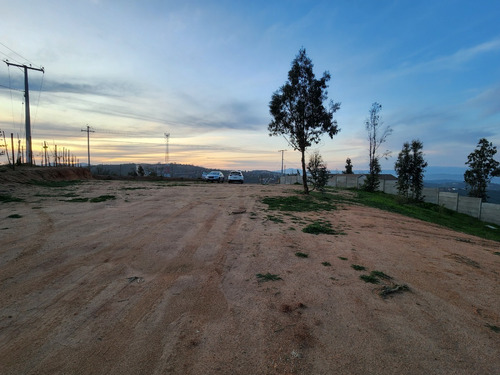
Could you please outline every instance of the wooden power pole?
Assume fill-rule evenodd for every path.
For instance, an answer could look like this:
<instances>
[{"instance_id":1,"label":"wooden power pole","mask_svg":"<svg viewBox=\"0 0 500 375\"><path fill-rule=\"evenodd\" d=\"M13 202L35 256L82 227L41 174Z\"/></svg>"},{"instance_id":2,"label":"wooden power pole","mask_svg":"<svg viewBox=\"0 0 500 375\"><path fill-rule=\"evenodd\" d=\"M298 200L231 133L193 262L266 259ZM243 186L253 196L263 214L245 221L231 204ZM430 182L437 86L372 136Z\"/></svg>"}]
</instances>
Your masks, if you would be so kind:
<instances>
[{"instance_id":1,"label":"wooden power pole","mask_svg":"<svg viewBox=\"0 0 500 375\"><path fill-rule=\"evenodd\" d=\"M33 70L40 71L44 74L44 68L34 68L30 66L22 65L11 63L7 60L3 61L9 66L14 66L19 67L24 69L24 75L25 97L25 122L26 144L26 160L27 164L32 165L32 158L33 154L32 147L31 126L30 115L29 92L28 75L28 69Z\"/></svg>"}]
</instances>

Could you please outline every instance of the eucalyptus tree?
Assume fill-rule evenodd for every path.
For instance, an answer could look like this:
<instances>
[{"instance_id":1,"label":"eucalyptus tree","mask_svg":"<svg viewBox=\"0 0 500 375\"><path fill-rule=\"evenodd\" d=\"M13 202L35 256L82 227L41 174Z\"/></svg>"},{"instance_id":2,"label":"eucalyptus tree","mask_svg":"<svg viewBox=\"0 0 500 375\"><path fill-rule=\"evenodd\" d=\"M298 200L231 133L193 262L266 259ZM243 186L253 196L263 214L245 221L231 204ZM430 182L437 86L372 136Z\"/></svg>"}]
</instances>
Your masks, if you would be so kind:
<instances>
[{"instance_id":1,"label":"eucalyptus tree","mask_svg":"<svg viewBox=\"0 0 500 375\"><path fill-rule=\"evenodd\" d=\"M269 106L273 120L268 124L269 136L285 136L292 147L301 153L302 178L305 195L309 193L307 182L305 155L307 148L314 144L319 143L321 136L325 133L331 138L339 132L337 121L333 119L333 114L340 109L340 103L329 102L328 109L323 105L328 98L327 84L331 77L328 71L324 72L320 79L316 79L313 69L312 60L307 56L305 48L301 48L298 54L292 62L290 71L288 73L288 79L283 86L273 93Z\"/></svg>"}]
</instances>

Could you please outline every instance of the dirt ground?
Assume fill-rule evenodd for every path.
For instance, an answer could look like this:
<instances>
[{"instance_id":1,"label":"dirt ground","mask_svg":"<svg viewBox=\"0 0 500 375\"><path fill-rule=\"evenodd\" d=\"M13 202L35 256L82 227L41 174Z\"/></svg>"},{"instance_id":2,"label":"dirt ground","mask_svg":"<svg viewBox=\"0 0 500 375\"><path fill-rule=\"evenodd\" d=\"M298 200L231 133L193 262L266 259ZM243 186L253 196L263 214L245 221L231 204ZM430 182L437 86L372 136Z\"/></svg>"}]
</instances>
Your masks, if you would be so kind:
<instances>
[{"instance_id":1,"label":"dirt ground","mask_svg":"<svg viewBox=\"0 0 500 375\"><path fill-rule=\"evenodd\" d=\"M295 194L296 186L233 185L91 180L61 189L13 183L0 184L0 193L25 199L21 202L0 202L0 374L500 374L500 244L376 209L344 205L333 211L285 214L267 210L262 197ZM305 234L302 229L316 219L328 220L343 235ZM378 270L391 277L376 284L366 283L359 277ZM117 199L98 202L70 202L76 198L93 198L109 194ZM380 297L382 287L408 286L409 290ZM282 278L275 281L259 281L257 274L269 274ZM366 267L365 271L353 269L352 264ZM297 252L308 254L307 258L295 256Z\"/></svg>"}]
</instances>

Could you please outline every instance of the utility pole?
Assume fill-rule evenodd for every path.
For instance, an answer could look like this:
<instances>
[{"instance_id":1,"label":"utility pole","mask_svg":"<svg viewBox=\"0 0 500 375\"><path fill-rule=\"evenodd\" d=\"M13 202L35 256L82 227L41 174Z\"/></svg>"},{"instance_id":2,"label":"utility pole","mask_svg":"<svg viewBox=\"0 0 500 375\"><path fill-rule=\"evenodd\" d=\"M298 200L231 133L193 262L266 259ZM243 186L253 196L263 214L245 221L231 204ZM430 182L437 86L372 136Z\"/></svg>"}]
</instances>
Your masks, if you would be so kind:
<instances>
[{"instance_id":1,"label":"utility pole","mask_svg":"<svg viewBox=\"0 0 500 375\"><path fill-rule=\"evenodd\" d=\"M96 131L92 130L89 129L91 129L89 125L87 125L86 129L82 129L81 131L83 132L87 132L87 136L88 152L88 167L89 171L91 169L90 160L90 134L92 131L92 133Z\"/></svg>"},{"instance_id":2,"label":"utility pole","mask_svg":"<svg viewBox=\"0 0 500 375\"><path fill-rule=\"evenodd\" d=\"M19 67L24 69L24 74L25 96L25 121L26 143L26 158L27 164L32 165L32 157L33 153L32 148L31 125L30 116L29 91L28 78L28 69L44 72L44 68L34 68L30 66L22 65L11 63L7 60L3 61L9 66L14 66Z\"/></svg>"},{"instance_id":3,"label":"utility pole","mask_svg":"<svg viewBox=\"0 0 500 375\"><path fill-rule=\"evenodd\" d=\"M277 151L282 153L282 159L281 172L282 177L284 173L283 167L284 153L284 152L288 150L283 149L285 150L279 150Z\"/></svg>"}]
</instances>

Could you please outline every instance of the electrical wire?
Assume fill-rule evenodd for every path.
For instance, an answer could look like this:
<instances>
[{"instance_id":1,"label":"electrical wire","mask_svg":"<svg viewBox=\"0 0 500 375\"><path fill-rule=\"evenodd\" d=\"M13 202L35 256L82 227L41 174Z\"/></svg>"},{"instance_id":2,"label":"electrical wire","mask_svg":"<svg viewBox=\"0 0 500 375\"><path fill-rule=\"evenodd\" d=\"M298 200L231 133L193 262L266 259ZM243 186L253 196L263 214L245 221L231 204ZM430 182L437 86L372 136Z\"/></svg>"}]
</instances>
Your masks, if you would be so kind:
<instances>
[{"instance_id":1,"label":"electrical wire","mask_svg":"<svg viewBox=\"0 0 500 375\"><path fill-rule=\"evenodd\" d=\"M38 96L36 108L35 113L34 120L32 123L32 129L34 129L34 126L36 123L38 112L40 100L42 89L44 81L44 77L45 75L43 71L42 74L42 79L40 85L39 91L38 92Z\"/></svg>"},{"instance_id":2,"label":"electrical wire","mask_svg":"<svg viewBox=\"0 0 500 375\"><path fill-rule=\"evenodd\" d=\"M1 45L6 48L13 53L29 63L29 64L33 65L33 63L29 60L18 53L7 46L1 42L0 41L0 45ZM11 57L9 58L11 58L18 63L22 65L23 64ZM10 57L5 54L6 53L2 53L8 57Z\"/></svg>"}]
</instances>

